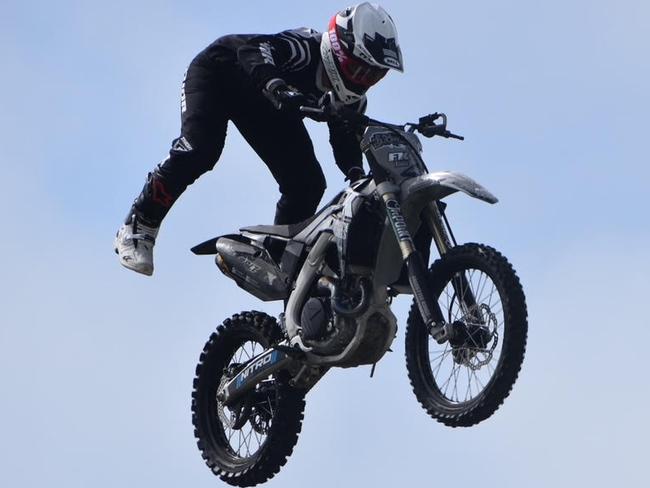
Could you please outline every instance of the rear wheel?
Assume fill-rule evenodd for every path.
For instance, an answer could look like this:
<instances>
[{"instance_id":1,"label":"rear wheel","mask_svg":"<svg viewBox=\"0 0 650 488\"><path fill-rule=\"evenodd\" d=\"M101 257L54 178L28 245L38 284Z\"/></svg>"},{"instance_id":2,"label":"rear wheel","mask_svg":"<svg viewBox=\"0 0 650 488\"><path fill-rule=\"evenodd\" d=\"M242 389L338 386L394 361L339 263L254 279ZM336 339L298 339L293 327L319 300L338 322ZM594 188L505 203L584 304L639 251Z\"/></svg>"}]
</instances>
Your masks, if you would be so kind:
<instances>
[{"instance_id":1,"label":"rear wheel","mask_svg":"<svg viewBox=\"0 0 650 488\"><path fill-rule=\"evenodd\" d=\"M290 387L280 372L270 376L261 382L235 406L227 407L217 399L218 390L231 378L240 371L249 360L270 347L281 338L281 332L274 318L259 312L243 312L224 321L211 336L204 348L197 366L192 397L192 417L198 446L206 463L223 481L236 486L252 486L272 478L286 462L296 443L301 427L305 404L303 391Z\"/></svg>"},{"instance_id":2,"label":"rear wheel","mask_svg":"<svg viewBox=\"0 0 650 488\"><path fill-rule=\"evenodd\" d=\"M429 272L430 288L438 300L446 322L452 325L452 338L441 346L430 336L414 302L409 316L406 337L406 356L408 373L415 395L425 410L435 419L449 426L470 426L489 418L508 396L520 370L524 356L527 336L527 312L524 294L518 278L510 263L494 249L480 244L466 244L452 249L432 265Z\"/></svg>"}]
</instances>

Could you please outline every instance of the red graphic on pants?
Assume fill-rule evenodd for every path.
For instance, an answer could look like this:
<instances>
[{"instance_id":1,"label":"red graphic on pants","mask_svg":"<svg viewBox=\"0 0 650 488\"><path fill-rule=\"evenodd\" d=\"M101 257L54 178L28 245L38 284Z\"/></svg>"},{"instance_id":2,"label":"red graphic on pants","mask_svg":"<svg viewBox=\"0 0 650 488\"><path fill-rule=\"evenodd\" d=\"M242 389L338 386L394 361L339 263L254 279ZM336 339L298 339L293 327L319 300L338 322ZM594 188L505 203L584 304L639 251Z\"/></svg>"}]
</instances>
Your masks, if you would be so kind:
<instances>
[{"instance_id":1,"label":"red graphic on pants","mask_svg":"<svg viewBox=\"0 0 650 488\"><path fill-rule=\"evenodd\" d=\"M164 183L160 180L154 179L152 183L152 200L156 203L168 209L172 205L174 200L172 195L166 190Z\"/></svg>"}]
</instances>

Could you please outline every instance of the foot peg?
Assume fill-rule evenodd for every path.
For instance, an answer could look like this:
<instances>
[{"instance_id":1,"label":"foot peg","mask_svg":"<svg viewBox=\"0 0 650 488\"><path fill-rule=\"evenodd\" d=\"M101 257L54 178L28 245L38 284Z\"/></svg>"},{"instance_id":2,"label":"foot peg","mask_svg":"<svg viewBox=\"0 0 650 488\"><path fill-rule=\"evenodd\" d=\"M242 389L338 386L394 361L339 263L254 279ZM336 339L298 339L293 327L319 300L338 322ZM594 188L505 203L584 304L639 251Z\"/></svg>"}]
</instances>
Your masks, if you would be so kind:
<instances>
[{"instance_id":1,"label":"foot peg","mask_svg":"<svg viewBox=\"0 0 650 488\"><path fill-rule=\"evenodd\" d=\"M300 350L304 352L308 352L312 351L312 348L304 344L299 334L298 334L291 339L290 343L292 348Z\"/></svg>"}]
</instances>

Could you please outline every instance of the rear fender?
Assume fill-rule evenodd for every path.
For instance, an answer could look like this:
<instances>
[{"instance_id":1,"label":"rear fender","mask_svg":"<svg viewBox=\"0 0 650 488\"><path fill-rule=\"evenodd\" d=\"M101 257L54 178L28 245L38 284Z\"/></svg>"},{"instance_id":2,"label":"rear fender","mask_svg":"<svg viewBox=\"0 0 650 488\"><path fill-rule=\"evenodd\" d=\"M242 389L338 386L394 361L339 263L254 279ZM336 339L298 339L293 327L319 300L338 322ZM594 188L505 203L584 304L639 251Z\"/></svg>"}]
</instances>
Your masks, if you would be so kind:
<instances>
[{"instance_id":1,"label":"rear fender","mask_svg":"<svg viewBox=\"0 0 650 488\"><path fill-rule=\"evenodd\" d=\"M217 241L223 236L220 236L210 239L191 248L191 252L192 252L196 255L213 255L217 254L217 250L216 245Z\"/></svg>"},{"instance_id":2,"label":"rear fender","mask_svg":"<svg viewBox=\"0 0 650 488\"><path fill-rule=\"evenodd\" d=\"M226 238L235 241L253 245L265 249L261 244L254 243L255 239L241 234L228 234L226 235L218 236L208 240L193 247L191 250L195 255L214 255L218 254L217 242L222 238Z\"/></svg>"}]
</instances>

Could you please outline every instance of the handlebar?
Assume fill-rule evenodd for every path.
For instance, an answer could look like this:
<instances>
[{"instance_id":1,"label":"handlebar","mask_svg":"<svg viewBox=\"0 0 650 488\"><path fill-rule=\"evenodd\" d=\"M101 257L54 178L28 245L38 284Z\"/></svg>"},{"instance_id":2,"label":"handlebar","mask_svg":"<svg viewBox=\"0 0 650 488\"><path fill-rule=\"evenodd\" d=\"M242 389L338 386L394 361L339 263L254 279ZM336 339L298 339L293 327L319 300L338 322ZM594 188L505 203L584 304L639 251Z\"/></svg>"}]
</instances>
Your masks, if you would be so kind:
<instances>
[{"instance_id":1,"label":"handlebar","mask_svg":"<svg viewBox=\"0 0 650 488\"><path fill-rule=\"evenodd\" d=\"M344 106L337 107L334 103L322 104L318 107L306 106L300 106L299 111L307 117L313 120L321 122L326 122L338 120L360 126L377 125L391 129L406 130L410 132L416 131L428 138L436 136L460 140L464 140L464 137L453 133L446 129L447 121L447 116L443 113L438 113L430 114L420 118L418 123L409 123L398 125L379 121L357 112ZM440 117L443 123L435 123Z\"/></svg>"},{"instance_id":2,"label":"handlebar","mask_svg":"<svg viewBox=\"0 0 650 488\"><path fill-rule=\"evenodd\" d=\"M308 106L301 106L299 109L305 116L319 122L327 122L336 120L343 121L350 123L355 123L358 125L368 125L372 119L366 116L344 106L342 107L336 107L332 105L325 106L314 107Z\"/></svg>"}]
</instances>

